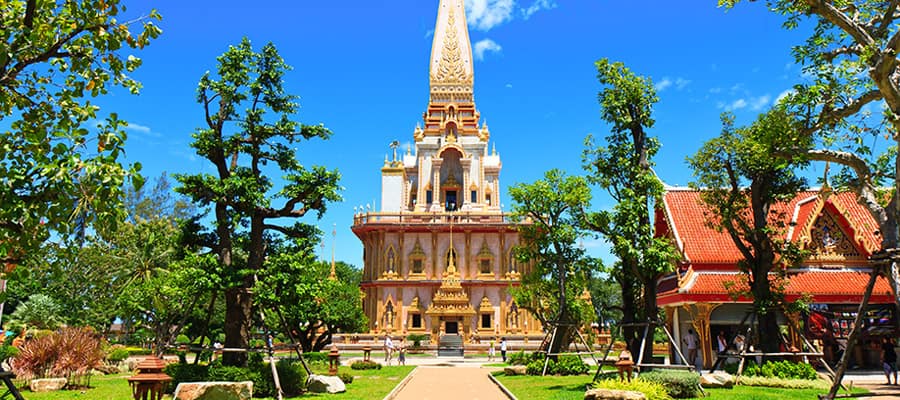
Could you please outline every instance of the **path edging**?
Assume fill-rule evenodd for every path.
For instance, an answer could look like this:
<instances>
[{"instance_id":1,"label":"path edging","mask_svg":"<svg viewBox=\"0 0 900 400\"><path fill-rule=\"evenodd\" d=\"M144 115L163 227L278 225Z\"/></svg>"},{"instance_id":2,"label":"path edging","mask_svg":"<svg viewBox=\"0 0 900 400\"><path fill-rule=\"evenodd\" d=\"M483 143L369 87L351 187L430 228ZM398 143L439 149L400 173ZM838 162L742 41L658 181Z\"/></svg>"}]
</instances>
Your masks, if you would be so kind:
<instances>
[{"instance_id":1,"label":"path edging","mask_svg":"<svg viewBox=\"0 0 900 400\"><path fill-rule=\"evenodd\" d=\"M393 400L399 393L408 383L420 368L417 366L386 396L383 400Z\"/></svg>"},{"instance_id":2,"label":"path edging","mask_svg":"<svg viewBox=\"0 0 900 400\"><path fill-rule=\"evenodd\" d=\"M488 372L488 376L493 383L498 386L501 391L511 400L518 400L516 396L511 392L498 380L495 377L492 373Z\"/></svg>"}]
</instances>

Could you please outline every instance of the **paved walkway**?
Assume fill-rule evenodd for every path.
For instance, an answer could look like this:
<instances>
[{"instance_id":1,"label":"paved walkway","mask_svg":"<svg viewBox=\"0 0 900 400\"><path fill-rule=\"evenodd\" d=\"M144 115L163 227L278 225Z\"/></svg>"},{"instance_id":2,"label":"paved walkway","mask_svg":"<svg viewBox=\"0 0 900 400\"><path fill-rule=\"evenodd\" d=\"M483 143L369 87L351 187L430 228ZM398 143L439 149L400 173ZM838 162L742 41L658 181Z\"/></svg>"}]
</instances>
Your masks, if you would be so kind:
<instances>
[{"instance_id":1,"label":"paved walkway","mask_svg":"<svg viewBox=\"0 0 900 400\"><path fill-rule=\"evenodd\" d=\"M415 371L413 376L404 388L402 388L394 399L399 400L457 400L461 399L480 400L509 400L504 394L489 378L489 370L475 366L441 367L420 366Z\"/></svg>"}]
</instances>

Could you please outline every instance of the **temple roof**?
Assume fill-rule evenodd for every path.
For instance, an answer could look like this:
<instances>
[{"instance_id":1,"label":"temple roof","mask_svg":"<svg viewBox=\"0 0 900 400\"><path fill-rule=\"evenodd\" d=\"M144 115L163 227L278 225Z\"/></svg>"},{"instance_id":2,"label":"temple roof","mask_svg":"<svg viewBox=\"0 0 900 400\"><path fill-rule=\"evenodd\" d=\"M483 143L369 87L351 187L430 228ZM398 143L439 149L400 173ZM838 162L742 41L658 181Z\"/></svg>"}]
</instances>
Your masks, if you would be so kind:
<instances>
[{"instance_id":1,"label":"temple roof","mask_svg":"<svg viewBox=\"0 0 900 400\"><path fill-rule=\"evenodd\" d=\"M671 235L686 262L692 265L705 264L732 265L743 258L740 252L727 232L717 230L709 226L708 221L709 209L701 202L699 190L674 189L666 192L664 196L662 215L658 214L657 228L660 235ZM805 191L798 193L791 201L775 204L770 215L771 219L781 218L785 225L784 237L793 241L808 242L810 238L810 230L818 217L827 213L833 217L851 242L865 256L871 255L880 246L881 238L877 233L878 226L867 210L857 203L853 193L820 193L820 191Z\"/></svg>"}]
</instances>

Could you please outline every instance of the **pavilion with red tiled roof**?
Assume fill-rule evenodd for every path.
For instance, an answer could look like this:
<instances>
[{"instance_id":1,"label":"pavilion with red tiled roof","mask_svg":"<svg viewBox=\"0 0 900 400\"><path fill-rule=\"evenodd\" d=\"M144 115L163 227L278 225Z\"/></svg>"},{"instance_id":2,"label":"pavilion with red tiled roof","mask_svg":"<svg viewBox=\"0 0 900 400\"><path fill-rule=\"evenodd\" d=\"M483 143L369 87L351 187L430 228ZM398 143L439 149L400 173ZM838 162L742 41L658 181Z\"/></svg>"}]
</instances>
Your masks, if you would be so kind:
<instances>
[{"instance_id":1,"label":"pavilion with red tiled roof","mask_svg":"<svg viewBox=\"0 0 900 400\"><path fill-rule=\"evenodd\" d=\"M780 224L785 239L793 241L810 252L800 267L788 270L782 285L786 299L808 301L811 305L806 321L806 332L791 332L795 335L805 334L809 339L816 340L825 348L826 358L832 355L832 349L848 334L865 290L871 270L867 260L881 246L878 226L867 210L857 203L853 193L837 193L827 190L801 192L789 201L773 206L769 217L774 226ZM726 331L733 336L751 308L752 300L740 294L748 292L747 277L739 271L736 265L743 257L727 232L715 229L709 222L710 214L700 199L700 191L688 189L669 189L656 216L656 235L669 237L682 255L676 272L659 280L658 304L665 309L678 343L690 327L699 335L703 365L709 366L713 360L713 332ZM886 279L879 277L870 300L871 305L864 332L870 337L896 331L893 291ZM876 353L857 355L857 362L863 364L878 358ZM799 322L799 316L794 316L794 322Z\"/></svg>"}]
</instances>

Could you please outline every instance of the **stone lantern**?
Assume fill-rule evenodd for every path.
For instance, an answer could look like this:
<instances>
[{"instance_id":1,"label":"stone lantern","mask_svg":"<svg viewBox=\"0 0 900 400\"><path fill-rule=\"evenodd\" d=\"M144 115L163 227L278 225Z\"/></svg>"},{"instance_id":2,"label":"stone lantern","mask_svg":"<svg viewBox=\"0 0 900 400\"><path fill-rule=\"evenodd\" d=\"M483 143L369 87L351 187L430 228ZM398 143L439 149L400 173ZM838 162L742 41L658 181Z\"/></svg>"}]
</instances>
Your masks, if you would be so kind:
<instances>
[{"instance_id":1,"label":"stone lantern","mask_svg":"<svg viewBox=\"0 0 900 400\"><path fill-rule=\"evenodd\" d=\"M132 389L133 396L134 400L161 400L167 384L173 379L162 371L166 365L165 362L156 357L151 356L147 357L136 366L137 373L133 376L127 378Z\"/></svg>"},{"instance_id":2,"label":"stone lantern","mask_svg":"<svg viewBox=\"0 0 900 400\"><path fill-rule=\"evenodd\" d=\"M340 354L337 345L333 344L330 351L328 355L329 359L329 375L337 375L339 363L339 358Z\"/></svg>"}]
</instances>

